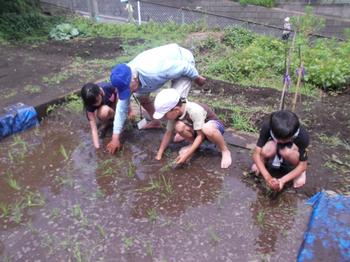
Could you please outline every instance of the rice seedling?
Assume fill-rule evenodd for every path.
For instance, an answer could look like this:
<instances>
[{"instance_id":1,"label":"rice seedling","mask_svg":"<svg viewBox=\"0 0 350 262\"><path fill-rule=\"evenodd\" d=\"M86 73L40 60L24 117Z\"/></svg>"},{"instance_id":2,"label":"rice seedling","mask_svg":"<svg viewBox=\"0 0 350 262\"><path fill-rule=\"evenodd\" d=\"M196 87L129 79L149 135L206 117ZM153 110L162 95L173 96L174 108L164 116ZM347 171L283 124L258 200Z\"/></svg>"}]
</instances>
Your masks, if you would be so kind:
<instances>
[{"instance_id":1,"label":"rice seedling","mask_svg":"<svg viewBox=\"0 0 350 262\"><path fill-rule=\"evenodd\" d=\"M122 241L123 241L124 246L126 250L130 249L133 245L133 238L131 237L123 237Z\"/></svg>"},{"instance_id":2,"label":"rice seedling","mask_svg":"<svg viewBox=\"0 0 350 262\"><path fill-rule=\"evenodd\" d=\"M24 202L27 207L31 207L44 206L45 204L45 200L43 196L43 195L40 194L40 192L27 192L24 197L25 202Z\"/></svg>"},{"instance_id":3,"label":"rice seedling","mask_svg":"<svg viewBox=\"0 0 350 262\"><path fill-rule=\"evenodd\" d=\"M6 171L6 176L5 181L7 182L8 186L14 190L19 191L21 188L19 184L16 179L13 178L13 175L11 171L9 170Z\"/></svg>"},{"instance_id":4,"label":"rice seedling","mask_svg":"<svg viewBox=\"0 0 350 262\"><path fill-rule=\"evenodd\" d=\"M3 202L0 202L0 212L1 210L0 218L4 218L4 219L8 217L10 213L11 209L10 210L10 206Z\"/></svg>"},{"instance_id":5,"label":"rice seedling","mask_svg":"<svg viewBox=\"0 0 350 262\"><path fill-rule=\"evenodd\" d=\"M148 256L153 257L153 249L152 245L150 241L147 241L146 244L146 252Z\"/></svg>"},{"instance_id":6,"label":"rice seedling","mask_svg":"<svg viewBox=\"0 0 350 262\"><path fill-rule=\"evenodd\" d=\"M79 204L75 205L74 205L72 209L72 215L77 219L81 221L84 226L87 226L88 225L88 221L84 214L82 209L81 208Z\"/></svg>"},{"instance_id":7,"label":"rice seedling","mask_svg":"<svg viewBox=\"0 0 350 262\"><path fill-rule=\"evenodd\" d=\"M19 184L16 179L12 178L14 177L10 177L6 179L6 181L10 188L12 188L14 190L19 191L21 188Z\"/></svg>"},{"instance_id":8,"label":"rice seedling","mask_svg":"<svg viewBox=\"0 0 350 262\"><path fill-rule=\"evenodd\" d=\"M109 167L105 170L104 170L100 176L101 177L109 177L114 175L114 169L111 167Z\"/></svg>"},{"instance_id":9,"label":"rice seedling","mask_svg":"<svg viewBox=\"0 0 350 262\"><path fill-rule=\"evenodd\" d=\"M217 243L221 240L217 233L216 233L212 227L209 227L209 228L208 232L211 239L212 240L216 243Z\"/></svg>"},{"instance_id":10,"label":"rice seedling","mask_svg":"<svg viewBox=\"0 0 350 262\"><path fill-rule=\"evenodd\" d=\"M153 180L151 177L149 184L148 184L149 186L138 189L135 191L146 192L154 190L160 189L161 185L160 181L156 180Z\"/></svg>"},{"instance_id":11,"label":"rice seedling","mask_svg":"<svg viewBox=\"0 0 350 262\"><path fill-rule=\"evenodd\" d=\"M83 260L83 259L80 248L80 244L78 243L77 242L74 246L73 251L73 255L77 262L82 262Z\"/></svg>"},{"instance_id":12,"label":"rice seedling","mask_svg":"<svg viewBox=\"0 0 350 262\"><path fill-rule=\"evenodd\" d=\"M69 152L68 154L64 146L62 145L60 145L59 151L64 158L65 162L66 161L69 159Z\"/></svg>"},{"instance_id":13,"label":"rice seedling","mask_svg":"<svg viewBox=\"0 0 350 262\"><path fill-rule=\"evenodd\" d=\"M258 214L257 215L257 221L260 226L263 226L265 219L265 215L266 215L264 210L259 210Z\"/></svg>"},{"instance_id":14,"label":"rice seedling","mask_svg":"<svg viewBox=\"0 0 350 262\"><path fill-rule=\"evenodd\" d=\"M173 193L173 189L171 184L170 183L170 179L166 180L167 179L163 176L165 175L161 175L162 181L163 181L164 189L166 193L166 194L171 195Z\"/></svg>"},{"instance_id":15,"label":"rice seedling","mask_svg":"<svg viewBox=\"0 0 350 262\"><path fill-rule=\"evenodd\" d=\"M22 211L21 203L20 202L16 202L14 205L13 207L12 205L11 212L12 210L10 220L18 224L21 222L23 216Z\"/></svg>"},{"instance_id":16,"label":"rice seedling","mask_svg":"<svg viewBox=\"0 0 350 262\"><path fill-rule=\"evenodd\" d=\"M127 171L127 177L132 178L135 176L136 167L132 162L131 164L130 162L129 167Z\"/></svg>"},{"instance_id":17,"label":"rice seedling","mask_svg":"<svg viewBox=\"0 0 350 262\"><path fill-rule=\"evenodd\" d=\"M158 215L155 209L154 208L151 208L147 209L148 221L153 223L156 222L157 218L158 220Z\"/></svg>"},{"instance_id":18,"label":"rice seedling","mask_svg":"<svg viewBox=\"0 0 350 262\"><path fill-rule=\"evenodd\" d=\"M54 180L60 185L67 185L71 187L75 186L74 185L74 179L72 177L68 176L67 177L63 176L56 176Z\"/></svg>"},{"instance_id":19,"label":"rice seedling","mask_svg":"<svg viewBox=\"0 0 350 262\"><path fill-rule=\"evenodd\" d=\"M96 228L97 228L101 237L104 238L106 237L106 233L104 228L102 228L104 227L98 224L96 224Z\"/></svg>"},{"instance_id":20,"label":"rice seedling","mask_svg":"<svg viewBox=\"0 0 350 262\"><path fill-rule=\"evenodd\" d=\"M21 147L21 151L23 152L27 152L28 148L27 149L27 144L19 135L15 135L13 138L13 142L11 146L14 147L19 145Z\"/></svg>"},{"instance_id":21,"label":"rice seedling","mask_svg":"<svg viewBox=\"0 0 350 262\"><path fill-rule=\"evenodd\" d=\"M55 219L59 217L60 217L60 209L58 208L54 208L51 212L50 217L51 219Z\"/></svg>"}]
</instances>

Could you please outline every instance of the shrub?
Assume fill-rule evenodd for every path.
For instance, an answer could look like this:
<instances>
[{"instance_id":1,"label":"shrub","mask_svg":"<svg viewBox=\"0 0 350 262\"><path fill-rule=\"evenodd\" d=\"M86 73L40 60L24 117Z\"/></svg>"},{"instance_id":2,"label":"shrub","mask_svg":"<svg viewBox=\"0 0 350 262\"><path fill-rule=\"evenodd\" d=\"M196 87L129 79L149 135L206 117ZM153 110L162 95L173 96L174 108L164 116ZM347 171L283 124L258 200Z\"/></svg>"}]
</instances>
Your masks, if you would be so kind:
<instances>
[{"instance_id":1,"label":"shrub","mask_svg":"<svg viewBox=\"0 0 350 262\"><path fill-rule=\"evenodd\" d=\"M248 4L261 6L268 7L272 7L276 5L276 1L274 0L239 0L239 3L243 5L247 5Z\"/></svg>"},{"instance_id":2,"label":"shrub","mask_svg":"<svg viewBox=\"0 0 350 262\"><path fill-rule=\"evenodd\" d=\"M66 23L62 23L54 27L50 32L50 37L56 40L68 40L75 37L79 35L79 33L78 29L74 27L70 24Z\"/></svg>"},{"instance_id":3,"label":"shrub","mask_svg":"<svg viewBox=\"0 0 350 262\"><path fill-rule=\"evenodd\" d=\"M45 26L46 18L38 13L29 13L21 14L11 13L7 13L0 16L0 31L2 35L5 39L15 40L19 40L27 36L32 34L36 31L41 29Z\"/></svg>"},{"instance_id":4,"label":"shrub","mask_svg":"<svg viewBox=\"0 0 350 262\"><path fill-rule=\"evenodd\" d=\"M227 45L234 48L246 47L252 43L256 37L254 33L248 30L241 27L233 26L235 27L229 27L224 30L224 33L223 42Z\"/></svg>"}]
</instances>

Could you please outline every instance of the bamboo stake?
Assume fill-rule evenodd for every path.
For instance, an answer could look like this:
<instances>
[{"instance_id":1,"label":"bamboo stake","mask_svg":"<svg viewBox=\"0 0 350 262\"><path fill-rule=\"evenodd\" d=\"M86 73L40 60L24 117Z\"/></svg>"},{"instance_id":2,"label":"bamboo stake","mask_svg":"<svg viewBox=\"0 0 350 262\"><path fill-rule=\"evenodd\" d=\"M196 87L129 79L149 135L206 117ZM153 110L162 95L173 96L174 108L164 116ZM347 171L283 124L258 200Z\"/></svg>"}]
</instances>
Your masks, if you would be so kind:
<instances>
[{"instance_id":1,"label":"bamboo stake","mask_svg":"<svg viewBox=\"0 0 350 262\"><path fill-rule=\"evenodd\" d=\"M294 98L292 105L292 112L295 112L297 100L300 86L301 80L303 73L303 62L301 57L301 53L300 46L299 47L299 54L300 64L298 70L298 76L296 88Z\"/></svg>"},{"instance_id":2,"label":"bamboo stake","mask_svg":"<svg viewBox=\"0 0 350 262\"><path fill-rule=\"evenodd\" d=\"M289 50L288 56L287 60L288 62L285 73L284 80L283 90L282 91L280 105L279 109L282 110L284 109L285 96L287 91L287 82L286 77L290 76L289 75L289 70L291 62L291 55L293 51L296 37L297 33L297 31L295 31L293 37L291 48Z\"/></svg>"}]
</instances>

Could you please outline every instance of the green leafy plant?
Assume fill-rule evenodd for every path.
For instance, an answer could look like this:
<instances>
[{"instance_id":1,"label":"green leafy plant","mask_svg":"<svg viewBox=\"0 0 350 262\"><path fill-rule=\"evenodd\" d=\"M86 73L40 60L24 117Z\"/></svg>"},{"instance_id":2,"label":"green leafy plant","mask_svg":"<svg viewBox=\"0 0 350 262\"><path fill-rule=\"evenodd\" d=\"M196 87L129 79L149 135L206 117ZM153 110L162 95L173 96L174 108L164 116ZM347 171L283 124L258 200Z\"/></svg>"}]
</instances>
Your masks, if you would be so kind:
<instances>
[{"instance_id":1,"label":"green leafy plant","mask_svg":"<svg viewBox=\"0 0 350 262\"><path fill-rule=\"evenodd\" d=\"M63 23L56 26L51 30L49 34L50 38L57 40L68 40L72 38L76 37L80 34L79 33L78 29L73 26L72 24L67 23Z\"/></svg>"},{"instance_id":2,"label":"green leafy plant","mask_svg":"<svg viewBox=\"0 0 350 262\"><path fill-rule=\"evenodd\" d=\"M274 7L276 5L276 1L274 0L239 0L239 2L241 5L245 5L249 4L252 5L256 5L266 7Z\"/></svg>"},{"instance_id":3,"label":"green leafy plant","mask_svg":"<svg viewBox=\"0 0 350 262\"><path fill-rule=\"evenodd\" d=\"M234 26L230 27L227 27L224 31L224 33L223 42L227 45L233 48L247 47L248 46L253 42L255 38L255 34L248 30L238 26Z\"/></svg>"}]
</instances>

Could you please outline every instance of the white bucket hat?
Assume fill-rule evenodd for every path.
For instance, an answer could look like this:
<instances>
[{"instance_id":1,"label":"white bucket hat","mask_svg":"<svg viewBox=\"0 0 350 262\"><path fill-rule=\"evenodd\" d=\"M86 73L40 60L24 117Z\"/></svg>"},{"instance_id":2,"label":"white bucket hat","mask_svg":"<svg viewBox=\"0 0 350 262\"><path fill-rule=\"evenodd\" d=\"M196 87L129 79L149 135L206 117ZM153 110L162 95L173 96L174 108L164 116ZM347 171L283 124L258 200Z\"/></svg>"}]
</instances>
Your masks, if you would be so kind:
<instances>
[{"instance_id":1,"label":"white bucket hat","mask_svg":"<svg viewBox=\"0 0 350 262\"><path fill-rule=\"evenodd\" d=\"M153 115L154 120L155 119L161 119L166 113L170 111L177 105L180 100L180 95L176 89L172 88L168 89L164 89L160 91L156 97L154 102L155 112Z\"/></svg>"},{"instance_id":2,"label":"white bucket hat","mask_svg":"<svg viewBox=\"0 0 350 262\"><path fill-rule=\"evenodd\" d=\"M284 20L285 22L289 22L290 20L289 16L288 18L287 16Z\"/></svg>"}]
</instances>

